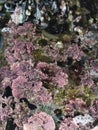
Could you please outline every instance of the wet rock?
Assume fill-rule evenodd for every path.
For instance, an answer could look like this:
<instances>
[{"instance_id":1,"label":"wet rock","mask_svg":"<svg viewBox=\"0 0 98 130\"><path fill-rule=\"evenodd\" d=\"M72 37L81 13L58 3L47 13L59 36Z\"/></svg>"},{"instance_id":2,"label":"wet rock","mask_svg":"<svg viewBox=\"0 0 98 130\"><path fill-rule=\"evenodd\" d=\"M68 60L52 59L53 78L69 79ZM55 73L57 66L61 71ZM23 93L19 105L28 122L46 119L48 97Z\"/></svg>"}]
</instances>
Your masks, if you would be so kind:
<instances>
[{"instance_id":1,"label":"wet rock","mask_svg":"<svg viewBox=\"0 0 98 130\"><path fill-rule=\"evenodd\" d=\"M3 37L2 33L1 35L0 33L0 49L2 49L4 40Z\"/></svg>"}]
</instances>

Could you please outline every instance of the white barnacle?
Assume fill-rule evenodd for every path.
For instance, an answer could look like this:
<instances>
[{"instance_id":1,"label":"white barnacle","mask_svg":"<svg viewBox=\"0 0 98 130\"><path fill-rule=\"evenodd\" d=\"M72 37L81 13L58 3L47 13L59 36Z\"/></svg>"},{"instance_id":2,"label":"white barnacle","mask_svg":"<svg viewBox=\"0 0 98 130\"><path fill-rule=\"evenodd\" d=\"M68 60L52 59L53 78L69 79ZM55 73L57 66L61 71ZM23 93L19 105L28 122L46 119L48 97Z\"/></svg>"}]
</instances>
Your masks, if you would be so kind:
<instances>
[{"instance_id":1,"label":"white barnacle","mask_svg":"<svg viewBox=\"0 0 98 130\"><path fill-rule=\"evenodd\" d=\"M56 47L59 48L63 48L63 43L60 41L59 40L56 44Z\"/></svg>"},{"instance_id":2,"label":"white barnacle","mask_svg":"<svg viewBox=\"0 0 98 130\"><path fill-rule=\"evenodd\" d=\"M73 118L73 122L76 124L79 124L80 123L84 126L89 123L93 123L94 121L94 119L88 114L83 115L85 116L80 115Z\"/></svg>"},{"instance_id":3,"label":"white barnacle","mask_svg":"<svg viewBox=\"0 0 98 130\"><path fill-rule=\"evenodd\" d=\"M28 10L26 10L26 15L29 16L31 15L31 12Z\"/></svg>"}]
</instances>

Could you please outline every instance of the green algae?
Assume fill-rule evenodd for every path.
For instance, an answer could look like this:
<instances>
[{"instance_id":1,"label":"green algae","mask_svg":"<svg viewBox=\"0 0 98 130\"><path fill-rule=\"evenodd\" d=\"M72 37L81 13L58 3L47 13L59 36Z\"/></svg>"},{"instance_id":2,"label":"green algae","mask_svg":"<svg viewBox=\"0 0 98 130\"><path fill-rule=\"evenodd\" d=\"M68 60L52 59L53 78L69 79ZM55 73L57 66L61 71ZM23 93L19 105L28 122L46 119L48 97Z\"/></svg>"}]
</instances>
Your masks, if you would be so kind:
<instances>
[{"instance_id":1,"label":"green algae","mask_svg":"<svg viewBox=\"0 0 98 130\"><path fill-rule=\"evenodd\" d=\"M47 62L48 63L52 62L51 58L49 56L45 55L41 49L37 49L36 51L35 49L34 55L37 62L39 61L43 62Z\"/></svg>"}]
</instances>

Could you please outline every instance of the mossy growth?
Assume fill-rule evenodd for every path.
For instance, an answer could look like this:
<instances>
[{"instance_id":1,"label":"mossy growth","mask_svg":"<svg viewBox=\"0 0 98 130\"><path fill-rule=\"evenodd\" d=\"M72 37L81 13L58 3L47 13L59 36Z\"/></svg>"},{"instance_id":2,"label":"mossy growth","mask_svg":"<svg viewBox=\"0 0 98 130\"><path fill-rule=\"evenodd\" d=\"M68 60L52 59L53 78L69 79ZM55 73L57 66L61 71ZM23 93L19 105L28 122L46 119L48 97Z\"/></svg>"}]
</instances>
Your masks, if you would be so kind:
<instances>
[{"instance_id":1,"label":"mossy growth","mask_svg":"<svg viewBox=\"0 0 98 130\"><path fill-rule=\"evenodd\" d=\"M7 65L7 62L3 52L1 50L0 52L0 68Z\"/></svg>"},{"instance_id":2,"label":"mossy growth","mask_svg":"<svg viewBox=\"0 0 98 130\"><path fill-rule=\"evenodd\" d=\"M3 34L0 32L0 37L1 35L0 40L0 48L1 46L0 51L0 68L7 65L7 63L4 53L6 46L7 46L5 41L4 38Z\"/></svg>"},{"instance_id":3,"label":"mossy growth","mask_svg":"<svg viewBox=\"0 0 98 130\"><path fill-rule=\"evenodd\" d=\"M80 98L82 98L86 103L88 107L91 103L93 99L94 100L96 97L93 93L89 87L87 87L83 88L83 90L80 89L82 89L81 87L77 89L76 88L72 89L68 89L67 92L67 97L66 95L67 99Z\"/></svg>"},{"instance_id":4,"label":"mossy growth","mask_svg":"<svg viewBox=\"0 0 98 130\"><path fill-rule=\"evenodd\" d=\"M67 94L65 88L60 89L62 88L55 90L55 93L54 102L58 105L62 104L63 100L67 97Z\"/></svg>"},{"instance_id":5,"label":"mossy growth","mask_svg":"<svg viewBox=\"0 0 98 130\"><path fill-rule=\"evenodd\" d=\"M95 95L94 94L91 89L92 88L87 87L83 88L85 87L82 88L82 86L78 86L77 88L75 87L71 89L70 87L68 88L56 89L55 92L54 102L58 105L60 105L64 102L63 101L68 99L69 100L77 98L82 98L84 102L85 101L88 107L89 106L90 106L92 101L96 99L98 97Z\"/></svg>"},{"instance_id":6,"label":"mossy growth","mask_svg":"<svg viewBox=\"0 0 98 130\"><path fill-rule=\"evenodd\" d=\"M82 95L83 100L85 100L87 105L89 106L91 104L92 100L96 99L96 95L93 94L92 90L88 87L87 86L84 90L83 97Z\"/></svg>"},{"instance_id":7,"label":"mossy growth","mask_svg":"<svg viewBox=\"0 0 98 130\"><path fill-rule=\"evenodd\" d=\"M75 89L68 89L67 92L67 98L71 99L76 98L77 98L80 90L73 88Z\"/></svg>"},{"instance_id":8,"label":"mossy growth","mask_svg":"<svg viewBox=\"0 0 98 130\"><path fill-rule=\"evenodd\" d=\"M72 38L73 37L69 34L64 34L61 38L64 40L62 41L69 42L70 42Z\"/></svg>"},{"instance_id":9,"label":"mossy growth","mask_svg":"<svg viewBox=\"0 0 98 130\"><path fill-rule=\"evenodd\" d=\"M57 35L53 35L53 34L46 32L48 31L42 30L42 35L48 40L52 40L56 41L60 39L59 38Z\"/></svg>"},{"instance_id":10,"label":"mossy growth","mask_svg":"<svg viewBox=\"0 0 98 130\"><path fill-rule=\"evenodd\" d=\"M38 42L39 45L42 46L42 47L47 45L48 43L46 39L40 39Z\"/></svg>"},{"instance_id":11,"label":"mossy growth","mask_svg":"<svg viewBox=\"0 0 98 130\"><path fill-rule=\"evenodd\" d=\"M39 61L43 62L47 62L48 63L52 62L51 58L49 56L45 55L43 51L41 49L37 49L36 51L35 49L34 55L37 62Z\"/></svg>"}]
</instances>

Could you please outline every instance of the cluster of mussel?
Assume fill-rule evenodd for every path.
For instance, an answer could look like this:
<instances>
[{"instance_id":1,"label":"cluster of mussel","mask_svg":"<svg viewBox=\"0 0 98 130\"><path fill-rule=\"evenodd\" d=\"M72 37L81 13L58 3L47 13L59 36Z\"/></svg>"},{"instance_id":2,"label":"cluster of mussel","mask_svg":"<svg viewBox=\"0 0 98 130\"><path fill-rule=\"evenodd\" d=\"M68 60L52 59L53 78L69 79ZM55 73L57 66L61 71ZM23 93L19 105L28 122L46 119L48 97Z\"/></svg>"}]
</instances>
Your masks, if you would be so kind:
<instances>
[{"instance_id":1,"label":"cluster of mussel","mask_svg":"<svg viewBox=\"0 0 98 130\"><path fill-rule=\"evenodd\" d=\"M47 30L53 33L57 33L61 32L61 33L65 31L64 29L66 25L66 22L65 22L68 17L69 11L69 7L70 1L66 0L68 1L62 0L5 0L3 3L4 6L2 7L7 11L5 12L10 12L10 14L14 13L14 12L17 7L21 7L22 8L22 12L23 16L22 22L24 22L28 20L32 21L33 23L37 24L42 28L47 28ZM50 28L51 26L51 30Z\"/></svg>"},{"instance_id":2,"label":"cluster of mussel","mask_svg":"<svg viewBox=\"0 0 98 130\"><path fill-rule=\"evenodd\" d=\"M26 21L30 21L33 23L38 25L41 29L45 29L49 32L53 34L64 33L68 32L69 30L69 26L70 26L74 25L71 23L74 22L75 27L77 23L85 25L82 23L86 21L85 16L86 16L89 20L91 16L89 14L90 11L93 12L94 7L96 8L98 8L94 6L98 4L91 2L92 4L90 4L90 1L90 0L85 1L83 0L72 0L74 1L68 0L0 0L3 6L0 6L0 12L3 12L1 13L0 14L0 22L5 16L5 12L12 14L15 12L16 8L17 8L18 11L16 11L17 13L17 17L15 13L15 15L16 19L21 18L16 23L22 24L23 23ZM81 7L87 9L82 10L82 14L76 14L77 10L81 11ZM0 27L5 25L1 25L2 24L6 22L1 22L0 24ZM9 17L7 16L5 21L8 21ZM19 11L22 12L20 16L19 14ZM80 16L82 16L83 19L82 20ZM96 14L96 12L93 13ZM87 11L88 9L89 11ZM90 6L90 9L89 7ZM95 11L96 9L94 10Z\"/></svg>"}]
</instances>

